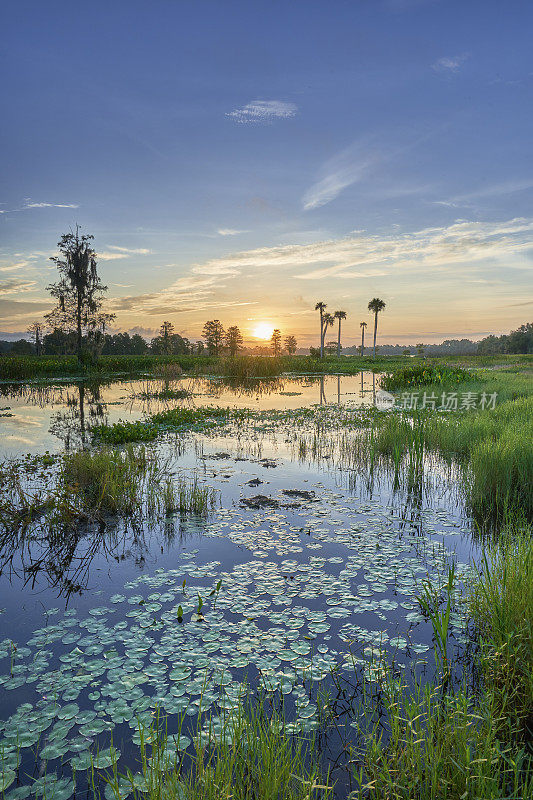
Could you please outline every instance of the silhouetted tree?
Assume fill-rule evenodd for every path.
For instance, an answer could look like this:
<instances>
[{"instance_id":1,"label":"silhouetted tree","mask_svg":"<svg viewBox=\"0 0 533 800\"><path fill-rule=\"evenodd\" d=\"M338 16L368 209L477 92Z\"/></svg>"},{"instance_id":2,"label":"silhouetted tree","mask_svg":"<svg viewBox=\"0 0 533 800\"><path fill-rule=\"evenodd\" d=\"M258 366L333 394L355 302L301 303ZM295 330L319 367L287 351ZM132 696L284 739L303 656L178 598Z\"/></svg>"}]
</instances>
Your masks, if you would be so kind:
<instances>
[{"instance_id":1,"label":"silhouetted tree","mask_svg":"<svg viewBox=\"0 0 533 800\"><path fill-rule=\"evenodd\" d=\"M364 355L364 348L365 330L367 326L367 322L365 321L361 321L360 324L362 336L361 345L361 357L365 356Z\"/></svg>"},{"instance_id":2,"label":"silhouetted tree","mask_svg":"<svg viewBox=\"0 0 533 800\"><path fill-rule=\"evenodd\" d=\"M323 329L322 334L321 349L322 355L324 354L325 344L325 338L327 331L328 327L332 327L334 323L334 316L327 312L323 314Z\"/></svg>"},{"instance_id":3,"label":"silhouetted tree","mask_svg":"<svg viewBox=\"0 0 533 800\"><path fill-rule=\"evenodd\" d=\"M347 315L345 311L335 311L333 316L338 320L338 334L337 351L337 355L340 356L341 352L341 320L346 319Z\"/></svg>"},{"instance_id":4,"label":"silhouetted tree","mask_svg":"<svg viewBox=\"0 0 533 800\"><path fill-rule=\"evenodd\" d=\"M368 305L368 310L374 313L374 327L373 354L374 360L376 357L376 342L377 336L378 318L378 314L386 307L386 303L379 298L373 298Z\"/></svg>"},{"instance_id":5,"label":"silhouetted tree","mask_svg":"<svg viewBox=\"0 0 533 800\"><path fill-rule=\"evenodd\" d=\"M28 328L28 333L32 336L34 341L35 351L38 356L42 354L42 341L44 330L44 325L38 321L34 321Z\"/></svg>"},{"instance_id":6,"label":"silhouetted tree","mask_svg":"<svg viewBox=\"0 0 533 800\"><path fill-rule=\"evenodd\" d=\"M202 333L204 337L208 351L210 355L218 355L223 344L225 332L222 323L218 320L212 320L205 323Z\"/></svg>"},{"instance_id":7,"label":"silhouetted tree","mask_svg":"<svg viewBox=\"0 0 533 800\"><path fill-rule=\"evenodd\" d=\"M83 333L97 326L95 319L102 304L104 294L108 288L102 284L97 271L97 255L90 243L94 237L89 235L80 235L78 226L75 233L64 234L58 244L60 255L50 258L58 268L60 279L56 284L52 284L46 288L58 302L58 308L46 317L53 325L57 316L63 316L68 329L74 328L76 332L76 350L79 362L83 362Z\"/></svg>"},{"instance_id":8,"label":"silhouetted tree","mask_svg":"<svg viewBox=\"0 0 533 800\"><path fill-rule=\"evenodd\" d=\"M318 310L320 314L320 357L323 357L324 353L324 325L323 320L324 316L324 312L326 308L326 304L321 301L315 305L315 310Z\"/></svg>"},{"instance_id":9,"label":"silhouetted tree","mask_svg":"<svg viewBox=\"0 0 533 800\"><path fill-rule=\"evenodd\" d=\"M297 346L297 341L295 335L287 335L284 340L285 348L290 355L295 354Z\"/></svg>"},{"instance_id":10,"label":"silhouetted tree","mask_svg":"<svg viewBox=\"0 0 533 800\"><path fill-rule=\"evenodd\" d=\"M271 344L274 356L279 356L281 353L281 348L282 338L281 333L279 329L274 329L271 338Z\"/></svg>"},{"instance_id":11,"label":"silhouetted tree","mask_svg":"<svg viewBox=\"0 0 533 800\"><path fill-rule=\"evenodd\" d=\"M225 334L225 345L228 349L231 356L234 357L241 348L242 350L243 342L243 338L238 326L235 325L228 328Z\"/></svg>"}]
</instances>

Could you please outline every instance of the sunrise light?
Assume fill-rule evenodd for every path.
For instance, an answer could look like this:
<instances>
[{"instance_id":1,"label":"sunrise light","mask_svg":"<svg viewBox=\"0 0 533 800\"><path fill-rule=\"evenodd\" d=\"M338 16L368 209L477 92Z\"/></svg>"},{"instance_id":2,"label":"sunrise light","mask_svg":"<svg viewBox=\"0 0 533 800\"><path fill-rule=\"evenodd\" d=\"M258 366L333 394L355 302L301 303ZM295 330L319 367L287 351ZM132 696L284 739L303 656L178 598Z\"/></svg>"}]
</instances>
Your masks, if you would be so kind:
<instances>
[{"instance_id":1,"label":"sunrise light","mask_svg":"<svg viewBox=\"0 0 533 800\"><path fill-rule=\"evenodd\" d=\"M253 332L254 337L265 340L269 340L271 338L274 328L274 326L269 323L263 322L257 324L254 329Z\"/></svg>"}]
</instances>

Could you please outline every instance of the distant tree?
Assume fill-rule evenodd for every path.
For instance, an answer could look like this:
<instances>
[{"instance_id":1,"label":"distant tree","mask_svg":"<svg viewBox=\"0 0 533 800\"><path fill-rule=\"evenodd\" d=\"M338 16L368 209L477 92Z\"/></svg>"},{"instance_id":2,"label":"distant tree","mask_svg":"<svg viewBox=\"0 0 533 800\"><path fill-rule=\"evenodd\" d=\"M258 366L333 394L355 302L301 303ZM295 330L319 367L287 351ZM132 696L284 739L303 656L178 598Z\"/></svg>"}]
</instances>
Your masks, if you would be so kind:
<instances>
[{"instance_id":1,"label":"distant tree","mask_svg":"<svg viewBox=\"0 0 533 800\"><path fill-rule=\"evenodd\" d=\"M322 358L324 354L324 321L323 323L324 316L324 312L326 308L326 304L321 301L315 305L315 310L318 310L320 314L320 357Z\"/></svg>"},{"instance_id":2,"label":"distant tree","mask_svg":"<svg viewBox=\"0 0 533 800\"><path fill-rule=\"evenodd\" d=\"M325 344L325 351L327 355L335 355L337 351L337 343L334 341L330 341Z\"/></svg>"},{"instance_id":3,"label":"distant tree","mask_svg":"<svg viewBox=\"0 0 533 800\"><path fill-rule=\"evenodd\" d=\"M76 352L76 333L73 331L66 331L56 326L52 331L44 336L43 341L43 350L46 355L64 355Z\"/></svg>"},{"instance_id":4,"label":"distant tree","mask_svg":"<svg viewBox=\"0 0 533 800\"><path fill-rule=\"evenodd\" d=\"M377 336L378 318L378 314L386 307L386 303L379 298L373 298L368 304L368 310L374 313L374 337L373 346L374 352L373 357L376 358L376 342Z\"/></svg>"},{"instance_id":5,"label":"distant tree","mask_svg":"<svg viewBox=\"0 0 533 800\"><path fill-rule=\"evenodd\" d=\"M129 352L133 355L142 355L147 353L149 349L147 343L143 337L138 334L134 334L130 339L130 350Z\"/></svg>"},{"instance_id":6,"label":"distant tree","mask_svg":"<svg viewBox=\"0 0 533 800\"><path fill-rule=\"evenodd\" d=\"M297 341L295 335L287 335L284 340L285 348L290 356L296 352L297 345Z\"/></svg>"},{"instance_id":7,"label":"distant tree","mask_svg":"<svg viewBox=\"0 0 533 800\"><path fill-rule=\"evenodd\" d=\"M11 352L14 355L31 355L35 353L34 347L32 343L25 339L19 339L21 340L14 341L12 345Z\"/></svg>"},{"instance_id":8,"label":"distant tree","mask_svg":"<svg viewBox=\"0 0 533 800\"><path fill-rule=\"evenodd\" d=\"M175 332L174 325L169 321L164 321L160 328L159 338L161 339L161 353L166 354L172 354L172 338Z\"/></svg>"},{"instance_id":9,"label":"distant tree","mask_svg":"<svg viewBox=\"0 0 533 800\"><path fill-rule=\"evenodd\" d=\"M228 349L231 356L234 357L243 346L243 338L240 330L238 326L234 325L229 327L226 332L224 341L225 345Z\"/></svg>"},{"instance_id":10,"label":"distant tree","mask_svg":"<svg viewBox=\"0 0 533 800\"><path fill-rule=\"evenodd\" d=\"M58 302L56 311L46 317L54 324L58 315L64 317L64 324L70 329L74 328L76 332L76 350L79 363L83 362L83 334L96 326L95 319L101 307L107 287L101 283L97 270L97 255L90 243L94 237L89 235L80 235L78 225L75 233L64 234L58 244L59 256L50 257L58 269L60 278L57 283L49 285L47 289Z\"/></svg>"},{"instance_id":11,"label":"distant tree","mask_svg":"<svg viewBox=\"0 0 533 800\"><path fill-rule=\"evenodd\" d=\"M44 324L38 321L34 321L28 328L28 332L33 338L35 349L36 354L39 356L42 352L42 342L44 331Z\"/></svg>"},{"instance_id":12,"label":"distant tree","mask_svg":"<svg viewBox=\"0 0 533 800\"><path fill-rule=\"evenodd\" d=\"M199 340L198 340L195 345L194 347L194 351L199 355L203 353L205 349L205 347L203 341Z\"/></svg>"},{"instance_id":13,"label":"distant tree","mask_svg":"<svg viewBox=\"0 0 533 800\"><path fill-rule=\"evenodd\" d=\"M364 348L365 330L367 326L367 322L361 320L360 324L362 337L361 342L360 353L362 358L364 355Z\"/></svg>"},{"instance_id":14,"label":"distant tree","mask_svg":"<svg viewBox=\"0 0 533 800\"><path fill-rule=\"evenodd\" d=\"M423 356L425 352L425 347L423 343L417 343L416 346L418 356Z\"/></svg>"},{"instance_id":15,"label":"distant tree","mask_svg":"<svg viewBox=\"0 0 533 800\"><path fill-rule=\"evenodd\" d=\"M346 319L347 315L345 311L335 311L333 316L338 320L338 336L337 351L337 355L340 356L341 352L341 320Z\"/></svg>"},{"instance_id":16,"label":"distant tree","mask_svg":"<svg viewBox=\"0 0 533 800\"><path fill-rule=\"evenodd\" d=\"M410 356L411 354L410 350L407 348L405 348L402 354L406 356Z\"/></svg>"},{"instance_id":17,"label":"distant tree","mask_svg":"<svg viewBox=\"0 0 533 800\"><path fill-rule=\"evenodd\" d=\"M310 357L316 359L320 357L321 353L320 348L310 347L309 349Z\"/></svg>"},{"instance_id":18,"label":"distant tree","mask_svg":"<svg viewBox=\"0 0 533 800\"><path fill-rule=\"evenodd\" d=\"M271 338L271 344L274 356L279 356L281 353L282 341L282 337L281 333L279 329L274 329Z\"/></svg>"},{"instance_id":19,"label":"distant tree","mask_svg":"<svg viewBox=\"0 0 533 800\"><path fill-rule=\"evenodd\" d=\"M206 343L209 354L218 356L224 340L225 332L222 323L218 320L212 320L205 323L202 333Z\"/></svg>"}]
</instances>

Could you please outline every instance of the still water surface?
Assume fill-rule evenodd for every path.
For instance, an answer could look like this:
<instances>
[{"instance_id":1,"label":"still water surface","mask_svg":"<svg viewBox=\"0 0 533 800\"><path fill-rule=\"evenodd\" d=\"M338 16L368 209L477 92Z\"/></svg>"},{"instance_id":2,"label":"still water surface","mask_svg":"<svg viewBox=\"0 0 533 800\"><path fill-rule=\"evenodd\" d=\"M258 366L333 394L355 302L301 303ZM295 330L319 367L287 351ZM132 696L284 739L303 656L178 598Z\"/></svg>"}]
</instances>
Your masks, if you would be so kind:
<instances>
[{"instance_id":1,"label":"still water surface","mask_svg":"<svg viewBox=\"0 0 533 800\"><path fill-rule=\"evenodd\" d=\"M473 554L469 524L451 476L433 464L419 492L396 491L385 473L369 481L323 451L311 455L297 447L300 431L282 423L232 428L225 434L167 435L152 446L157 457L168 461L168 474L193 476L218 491L218 505L206 521L184 517L146 518L142 526L117 521L103 530L81 530L75 541L52 541L30 529L15 540L3 531L0 548L0 655L0 751L7 797L45 796L65 800L74 794L73 774L82 788L90 754L99 749L102 769L111 761L110 742L120 751L119 769L136 768L139 725L150 725L158 711L169 715L168 731L177 734L179 717L185 715L181 737L191 736L200 709L217 721L237 702L243 682L282 695L291 730L304 734L318 729L325 762L332 764L339 798L352 787L344 746L353 741L358 697L353 687L362 675L380 681L380 652L404 675L433 673L432 634L415 601L423 578L442 581L450 558L455 558L463 575ZM328 403L358 408L375 402L376 379L366 376L286 379L235 386L219 381L182 379L171 384L191 392L185 400L147 400L145 395L170 387L159 382L127 381L103 385L27 386L2 387L1 432L5 456L71 449L90 443L90 424L137 418L182 403L280 410ZM323 725L318 694L326 689L335 702L335 726ZM454 617L455 644L462 645L461 619ZM203 619L196 616L199 594L204 600ZM175 745L186 749L190 739L182 738ZM311 419L306 433L315 435ZM180 605L184 622L177 622Z\"/></svg>"}]
</instances>

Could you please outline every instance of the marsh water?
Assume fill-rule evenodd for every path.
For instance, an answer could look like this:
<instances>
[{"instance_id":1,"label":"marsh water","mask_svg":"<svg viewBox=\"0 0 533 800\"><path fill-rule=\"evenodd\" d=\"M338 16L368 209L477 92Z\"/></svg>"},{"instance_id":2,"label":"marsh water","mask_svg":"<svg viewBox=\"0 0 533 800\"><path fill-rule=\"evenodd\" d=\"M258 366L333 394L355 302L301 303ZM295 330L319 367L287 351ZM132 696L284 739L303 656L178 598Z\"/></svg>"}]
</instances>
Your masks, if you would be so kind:
<instances>
[{"instance_id":1,"label":"marsh water","mask_svg":"<svg viewBox=\"0 0 533 800\"><path fill-rule=\"evenodd\" d=\"M140 525L127 520L112 521L103 528L81 530L73 541L41 536L37 526L15 539L2 532L0 588L0 786L12 800L36 795L65 800L88 784L85 771L92 761L102 771L118 757L119 771L138 771L139 729L165 714L170 737L165 757L187 748L199 719L206 730L209 718L215 734L246 688L282 703L290 731L304 735L314 732L340 798L352 787L346 747L354 741L360 709L358 689L362 676L380 685L384 658L403 676L433 674L434 659L431 629L416 601L424 578L442 585L450 559L456 560L461 580L476 552L454 472L435 461L427 465L422 485L402 490L386 470L364 473L346 455L345 429L334 422L341 415L354 415L349 427L356 428L375 401L380 376L365 373L355 376L306 376L235 384L219 379L144 380L50 385L24 384L0 386L1 457L12 458L91 446L91 425L134 419L182 404L231 406L264 412L259 417L206 432L167 433L148 446L171 475L193 477L217 491L217 505L205 519L185 515L147 516ZM464 642L462 618L453 614L454 647ZM160 400L161 393L179 387L188 393L183 399ZM308 415L293 415L300 408L310 408ZM108 800L115 795L101 782Z\"/></svg>"}]
</instances>

